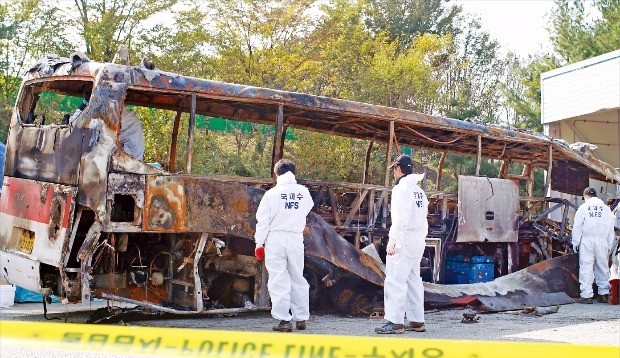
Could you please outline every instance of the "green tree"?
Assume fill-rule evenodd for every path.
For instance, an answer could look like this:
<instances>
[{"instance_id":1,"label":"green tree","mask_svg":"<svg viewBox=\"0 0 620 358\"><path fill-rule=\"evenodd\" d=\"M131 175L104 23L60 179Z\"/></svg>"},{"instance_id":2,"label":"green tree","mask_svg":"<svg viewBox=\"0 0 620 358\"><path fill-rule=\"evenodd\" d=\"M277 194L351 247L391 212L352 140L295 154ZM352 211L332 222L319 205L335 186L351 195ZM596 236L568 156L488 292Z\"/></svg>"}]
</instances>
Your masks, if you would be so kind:
<instances>
[{"instance_id":1,"label":"green tree","mask_svg":"<svg viewBox=\"0 0 620 358\"><path fill-rule=\"evenodd\" d=\"M6 141L11 113L21 82L21 77L34 62L49 53L63 54L70 52L71 46L64 31L62 19L58 10L45 1L41 0L18 0L13 2L0 4L0 141Z\"/></svg>"},{"instance_id":2,"label":"green tree","mask_svg":"<svg viewBox=\"0 0 620 358\"><path fill-rule=\"evenodd\" d=\"M366 0L365 13L367 18L366 22L368 27L375 33L387 33L391 41L398 41L406 49L413 43L415 38L421 34L434 34L438 35L455 34L459 32L456 20L462 10L460 6L450 4L450 0Z\"/></svg>"},{"instance_id":3,"label":"green tree","mask_svg":"<svg viewBox=\"0 0 620 358\"><path fill-rule=\"evenodd\" d=\"M225 2L219 1L211 1L213 25L210 29L213 39L212 44L217 55L214 66L217 78L226 81L282 89L305 91L310 83L306 80L315 77L315 67L312 58L314 48L306 40L312 29L311 9L315 6L316 0L234 0Z\"/></svg>"},{"instance_id":4,"label":"green tree","mask_svg":"<svg viewBox=\"0 0 620 358\"><path fill-rule=\"evenodd\" d=\"M517 128L525 129L542 132L541 113L540 102L541 104L541 96L540 77L542 73L553 69L559 67L558 60L551 56L544 56L536 55L530 57L522 64L515 56L510 60L511 68L511 72L515 74L511 81L507 82L502 86L508 107L512 109L513 118L509 118L509 124Z\"/></svg>"},{"instance_id":5,"label":"green tree","mask_svg":"<svg viewBox=\"0 0 620 358\"><path fill-rule=\"evenodd\" d=\"M551 16L549 31L555 53L561 58L562 62L567 64L576 62L618 49L620 45L620 0L596 0L592 3L581 0L556 0Z\"/></svg>"},{"instance_id":6,"label":"green tree","mask_svg":"<svg viewBox=\"0 0 620 358\"><path fill-rule=\"evenodd\" d=\"M200 7L196 5L190 8L181 10L174 13L174 20L172 24L165 25L159 24L150 31L141 35L140 40L144 45L145 50L149 50L157 54L157 67L173 72L190 76L209 78L214 78L215 55L212 44L213 38L209 32L211 23L207 14L203 13Z\"/></svg>"},{"instance_id":7,"label":"green tree","mask_svg":"<svg viewBox=\"0 0 620 358\"><path fill-rule=\"evenodd\" d=\"M620 0L597 0L592 3L588 3L581 0L556 0L552 13L548 30L553 47L553 53L531 55L524 61L513 56L509 61L513 75L502 86L506 103L512 116L510 120L511 124L519 128L542 131L540 107L541 97L540 77L542 73L562 66L616 50L620 47Z\"/></svg>"},{"instance_id":8,"label":"green tree","mask_svg":"<svg viewBox=\"0 0 620 358\"><path fill-rule=\"evenodd\" d=\"M500 54L498 41L493 39L489 33L482 30L479 19L464 15L459 17L461 32L455 36L445 56L436 58L437 73L443 81L442 96L435 106L435 111L447 116L459 119L478 118L493 122L497 121L499 109L498 103L501 96L500 84L504 76L505 65L504 60Z\"/></svg>"},{"instance_id":9,"label":"green tree","mask_svg":"<svg viewBox=\"0 0 620 358\"><path fill-rule=\"evenodd\" d=\"M75 0L72 4L63 9L68 14L77 14L69 23L72 27L72 34L77 34L89 57L95 60L108 62L112 60L120 44L125 44L136 52L140 45L138 40L143 36L147 36L153 28L148 26L148 20L152 20L155 15L169 10L178 0L117 0L113 1L99 0Z\"/></svg>"}]
</instances>

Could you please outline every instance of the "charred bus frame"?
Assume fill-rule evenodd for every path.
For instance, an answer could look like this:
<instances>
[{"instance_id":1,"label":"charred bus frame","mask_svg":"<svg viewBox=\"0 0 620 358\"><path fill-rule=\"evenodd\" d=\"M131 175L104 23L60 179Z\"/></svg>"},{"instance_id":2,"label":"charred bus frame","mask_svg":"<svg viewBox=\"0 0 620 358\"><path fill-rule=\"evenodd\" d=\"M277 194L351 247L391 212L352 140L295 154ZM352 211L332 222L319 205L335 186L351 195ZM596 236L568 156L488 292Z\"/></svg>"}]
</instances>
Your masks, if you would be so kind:
<instances>
[{"instance_id":1,"label":"charred bus frame","mask_svg":"<svg viewBox=\"0 0 620 358\"><path fill-rule=\"evenodd\" d=\"M572 173L587 173L586 177L619 184L620 174L609 165L543 135L495 125L451 119L404 110L311 95L211 81L146 68L93 62L78 54L69 58L49 57L35 65L25 77L13 116L8 140L3 194L0 199L2 272L9 281L27 288L60 296L71 302L88 302L92 296L128 302L166 312L186 314L220 314L268 308L265 269L253 257L254 214L262 193L274 183L273 178L191 175L196 114L275 125L272 162L283 157L285 133L288 127L369 140L361 183L301 180L310 188L316 204L305 232L307 275L316 299L320 290L329 290L336 308L346 312L355 306L365 313L383 282L381 263L360 250L363 243L375 244L386 238L389 221L390 174L387 169L398 143L442 153L437 170L437 190L427 193L431 201L431 238L436 242L434 281L441 281L441 255L464 247L498 257L498 275L504 275L540 260L569 253L568 201L534 197L534 168L546 169L545 193L552 189L573 193ZM175 111L168 171L158 170L124 152L118 138L122 108L127 104ZM502 161L499 178L464 177L458 194L441 192L442 165L448 152L476 157L476 176L484 157ZM55 124L38 123L31 112L42 90L89 97L89 104L74 122ZM466 205L457 201L470 195L472 185L498 196L497 212L488 209L468 226L456 219ZM369 156L375 142L387 143L384 185L368 185ZM182 113L189 113L185 174L176 174ZM521 199L515 185L510 180L526 182L527 196ZM548 212L563 209L562 222L545 219ZM500 208L505 197L517 204L504 215ZM524 163L522 174L509 174L511 163ZM527 261L522 256L533 253L539 259ZM496 194L494 187L508 189Z\"/></svg>"}]
</instances>

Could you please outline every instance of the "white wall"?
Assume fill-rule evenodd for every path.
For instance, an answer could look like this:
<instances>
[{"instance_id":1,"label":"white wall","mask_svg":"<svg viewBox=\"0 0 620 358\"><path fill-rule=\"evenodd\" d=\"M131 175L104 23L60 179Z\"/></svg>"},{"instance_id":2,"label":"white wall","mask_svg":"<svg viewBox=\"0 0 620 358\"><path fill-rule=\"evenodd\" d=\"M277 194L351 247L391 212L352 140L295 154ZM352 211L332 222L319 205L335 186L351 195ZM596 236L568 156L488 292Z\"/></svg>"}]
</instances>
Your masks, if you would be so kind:
<instances>
[{"instance_id":1,"label":"white wall","mask_svg":"<svg viewBox=\"0 0 620 358\"><path fill-rule=\"evenodd\" d=\"M609 53L541 74L541 83L542 97L541 106L542 124L605 110L620 108L620 49Z\"/></svg>"}]
</instances>

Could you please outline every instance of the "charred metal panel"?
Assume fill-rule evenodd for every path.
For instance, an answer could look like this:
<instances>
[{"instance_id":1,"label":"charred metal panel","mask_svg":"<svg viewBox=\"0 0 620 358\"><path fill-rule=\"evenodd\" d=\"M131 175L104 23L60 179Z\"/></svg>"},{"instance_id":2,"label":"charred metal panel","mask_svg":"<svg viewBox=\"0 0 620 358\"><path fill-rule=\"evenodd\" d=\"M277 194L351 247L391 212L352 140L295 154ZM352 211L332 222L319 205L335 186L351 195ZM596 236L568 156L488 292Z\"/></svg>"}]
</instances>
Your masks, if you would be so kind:
<instances>
[{"instance_id":1,"label":"charred metal panel","mask_svg":"<svg viewBox=\"0 0 620 358\"><path fill-rule=\"evenodd\" d=\"M526 299L528 304L538 306L544 304L560 304L548 302L549 296L541 296L542 293L550 293L563 292L572 297L579 297L578 268L578 257L576 253L563 256L546 260L514 273L503 276L489 282L472 284L444 285L424 283L425 291L425 302L435 307L445 307L457 305L467 305L474 302L479 297L504 297L516 299L527 296L540 297L543 301L538 304L531 298Z\"/></svg>"},{"instance_id":2,"label":"charred metal panel","mask_svg":"<svg viewBox=\"0 0 620 358\"><path fill-rule=\"evenodd\" d=\"M217 235L230 235L253 240L256 222L255 213L264 191L240 184L219 181L203 177L185 176L147 176L146 183L147 187L143 220L144 231L174 232L207 232ZM382 286L383 275L374 259L352 245L343 238L324 220L316 213L311 212L308 216L306 229L304 233L305 254L328 262L336 267L349 271L363 279Z\"/></svg>"},{"instance_id":3,"label":"charred metal panel","mask_svg":"<svg viewBox=\"0 0 620 358\"><path fill-rule=\"evenodd\" d=\"M356 248L339 235L331 226L316 213L312 212L308 215L306 229L304 236L305 255L315 257L329 262L338 268L348 271L357 276L374 284L382 286L384 276L376 261L371 256Z\"/></svg>"},{"instance_id":4,"label":"charred metal panel","mask_svg":"<svg viewBox=\"0 0 620 358\"><path fill-rule=\"evenodd\" d=\"M587 167L578 163L562 161L558 161L554 166L551 175L551 188L557 191L569 194L581 196L583 193L584 188L589 187L589 173Z\"/></svg>"},{"instance_id":5,"label":"charred metal panel","mask_svg":"<svg viewBox=\"0 0 620 358\"><path fill-rule=\"evenodd\" d=\"M104 225L104 231L111 232L126 232L131 231L136 232L141 230L142 214L144 207L144 196L146 185L144 175L111 173L108 177L107 204L106 217Z\"/></svg>"},{"instance_id":6,"label":"charred metal panel","mask_svg":"<svg viewBox=\"0 0 620 358\"><path fill-rule=\"evenodd\" d=\"M71 126L59 126L53 125L45 126L25 125L17 124L11 128L8 143L9 151L7 151L6 170L5 175L10 176L69 185L77 185L82 141L85 134L83 129L78 129Z\"/></svg>"},{"instance_id":7,"label":"charred metal panel","mask_svg":"<svg viewBox=\"0 0 620 358\"><path fill-rule=\"evenodd\" d=\"M203 177L191 176L148 176L146 178L146 187L145 208L143 220L144 231L174 232L206 232L217 235L229 235L252 239L256 224L255 213L264 191L244 185L235 183L228 183Z\"/></svg>"},{"instance_id":8,"label":"charred metal panel","mask_svg":"<svg viewBox=\"0 0 620 358\"><path fill-rule=\"evenodd\" d=\"M72 225L76 192L76 188L24 179L5 177L4 182L3 194L0 198L0 248L10 252L60 268L70 250L69 246L70 232Z\"/></svg>"},{"instance_id":9,"label":"charred metal panel","mask_svg":"<svg viewBox=\"0 0 620 358\"><path fill-rule=\"evenodd\" d=\"M510 180L481 177L459 176L458 181L458 229L457 242L518 242L518 230L517 226L519 203L519 194L518 187Z\"/></svg>"},{"instance_id":10,"label":"charred metal panel","mask_svg":"<svg viewBox=\"0 0 620 358\"><path fill-rule=\"evenodd\" d=\"M219 272L223 272L244 277L255 277L259 270L259 268L256 263L256 260L254 256L236 255L231 258L226 258L219 256L213 256L207 261L206 266L214 269Z\"/></svg>"},{"instance_id":11,"label":"charred metal panel","mask_svg":"<svg viewBox=\"0 0 620 358\"><path fill-rule=\"evenodd\" d=\"M127 276L125 273L117 274L103 274L93 275L93 286L92 284L93 289L122 289L127 287Z\"/></svg>"},{"instance_id":12,"label":"charred metal panel","mask_svg":"<svg viewBox=\"0 0 620 358\"><path fill-rule=\"evenodd\" d=\"M479 297L472 304L475 308L475 310L483 312L497 312L522 309L528 307L546 307L565 304L574 303L574 300L568 296L565 292L541 293L537 294L529 294L516 292L512 295L495 297Z\"/></svg>"},{"instance_id":13,"label":"charred metal panel","mask_svg":"<svg viewBox=\"0 0 620 358\"><path fill-rule=\"evenodd\" d=\"M88 93L92 85L92 80L79 77L73 77L60 80L51 80L44 84L36 82L22 88L18 102L18 108L13 115L9 137L7 143L7 165L5 175L68 185L77 185L78 181L79 166L83 139L86 135L85 130L78 120L71 124L26 124L21 121L17 113L29 113L30 107L34 105L31 94L36 91L57 91L63 94L77 95L73 92ZM32 108L36 113L36 109Z\"/></svg>"},{"instance_id":14,"label":"charred metal panel","mask_svg":"<svg viewBox=\"0 0 620 358\"><path fill-rule=\"evenodd\" d=\"M118 137L117 133L122 104L127 84L110 82L100 79L110 74L107 70L100 72L91 96L91 101L84 115L88 120L83 124L93 132L88 143L83 144L91 150L84 152L81 158L79 193L79 204L91 208L96 214L99 221L104 222L106 211L107 180L110 169L111 157L118 152Z\"/></svg>"}]
</instances>

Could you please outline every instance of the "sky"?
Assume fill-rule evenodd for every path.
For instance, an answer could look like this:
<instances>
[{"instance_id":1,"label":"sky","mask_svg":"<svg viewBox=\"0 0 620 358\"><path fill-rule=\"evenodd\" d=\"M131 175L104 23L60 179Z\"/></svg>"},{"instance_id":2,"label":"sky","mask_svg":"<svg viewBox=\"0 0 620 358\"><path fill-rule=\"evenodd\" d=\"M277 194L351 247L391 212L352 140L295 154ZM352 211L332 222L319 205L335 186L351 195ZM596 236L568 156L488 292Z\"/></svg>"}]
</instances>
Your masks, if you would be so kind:
<instances>
[{"instance_id":1,"label":"sky","mask_svg":"<svg viewBox=\"0 0 620 358\"><path fill-rule=\"evenodd\" d=\"M488 31L491 35L501 43L503 53L513 52L522 57L545 50L551 46L546 28L553 5L553 0L454 0L454 2L462 6L465 11L479 16L484 30Z\"/></svg>"}]
</instances>

